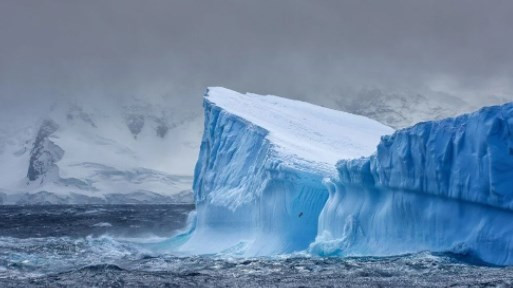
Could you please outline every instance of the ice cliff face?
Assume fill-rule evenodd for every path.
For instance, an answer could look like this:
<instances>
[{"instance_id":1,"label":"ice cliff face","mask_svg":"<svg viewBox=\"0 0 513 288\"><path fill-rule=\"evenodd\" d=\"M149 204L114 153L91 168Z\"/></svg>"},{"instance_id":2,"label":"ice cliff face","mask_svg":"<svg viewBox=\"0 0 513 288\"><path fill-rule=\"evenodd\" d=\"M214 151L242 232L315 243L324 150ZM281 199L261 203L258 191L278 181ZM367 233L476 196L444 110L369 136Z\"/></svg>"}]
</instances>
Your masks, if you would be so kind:
<instances>
[{"instance_id":1,"label":"ice cliff face","mask_svg":"<svg viewBox=\"0 0 513 288\"><path fill-rule=\"evenodd\" d=\"M197 205L197 219L195 229L189 239L180 249L196 253L227 253L247 255L266 255L304 251L318 255L392 255L426 250L462 253L495 264L513 264L513 213L512 208L513 180L513 104L486 108L471 114L434 122L426 122L393 133L392 129L366 118L272 96L244 95L221 88L210 88L205 99L205 129L195 173L194 189Z\"/></svg>"},{"instance_id":2,"label":"ice cliff face","mask_svg":"<svg viewBox=\"0 0 513 288\"><path fill-rule=\"evenodd\" d=\"M323 182L323 178L336 176L335 159L360 157L371 155L381 135L393 132L390 128L367 118L278 97L249 94L244 95L222 88L210 88L205 98L205 128L198 162L196 166L194 186L197 208L197 228L190 239L181 249L202 253L226 251L248 255L265 255L303 250L316 238L318 217L328 197L328 191Z\"/></svg>"},{"instance_id":3,"label":"ice cliff face","mask_svg":"<svg viewBox=\"0 0 513 288\"><path fill-rule=\"evenodd\" d=\"M410 128L401 130L390 136L384 137L377 148L377 154L367 159L370 173L376 186L405 190L409 190L477 203L481 203L500 208L513 209L513 103L500 106L486 107L474 113L440 121L420 123ZM338 164L340 173L350 166L346 160ZM342 173L342 180L349 180L350 173Z\"/></svg>"},{"instance_id":4,"label":"ice cliff face","mask_svg":"<svg viewBox=\"0 0 513 288\"><path fill-rule=\"evenodd\" d=\"M330 196L320 216L318 241L311 245L311 249L320 253L350 255L386 255L426 250L465 253L494 264L513 264L513 205L513 103L500 106L486 107L474 113L434 122L425 122L384 137L378 147L375 155L364 159L340 161L337 166L340 176L330 185Z\"/></svg>"}]
</instances>

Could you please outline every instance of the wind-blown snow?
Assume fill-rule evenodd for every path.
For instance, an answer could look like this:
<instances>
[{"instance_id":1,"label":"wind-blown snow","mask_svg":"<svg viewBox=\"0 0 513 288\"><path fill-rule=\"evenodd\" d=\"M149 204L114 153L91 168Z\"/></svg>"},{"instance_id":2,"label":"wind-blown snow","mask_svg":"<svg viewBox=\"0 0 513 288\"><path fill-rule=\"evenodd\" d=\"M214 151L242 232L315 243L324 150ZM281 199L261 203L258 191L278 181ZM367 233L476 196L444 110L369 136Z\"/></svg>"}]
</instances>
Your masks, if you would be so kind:
<instances>
[{"instance_id":1,"label":"wind-blown snow","mask_svg":"<svg viewBox=\"0 0 513 288\"><path fill-rule=\"evenodd\" d=\"M244 255L268 255L304 251L318 255L389 255L423 251L448 251L465 254L495 264L513 265L513 133L513 104L485 108L475 113L433 122L427 122L395 132L390 128L366 118L277 97L242 94L222 88L210 88L205 98L205 127L199 158L195 169L194 190L197 207L196 222L187 242L178 248L185 253L224 253Z\"/></svg>"}]
</instances>

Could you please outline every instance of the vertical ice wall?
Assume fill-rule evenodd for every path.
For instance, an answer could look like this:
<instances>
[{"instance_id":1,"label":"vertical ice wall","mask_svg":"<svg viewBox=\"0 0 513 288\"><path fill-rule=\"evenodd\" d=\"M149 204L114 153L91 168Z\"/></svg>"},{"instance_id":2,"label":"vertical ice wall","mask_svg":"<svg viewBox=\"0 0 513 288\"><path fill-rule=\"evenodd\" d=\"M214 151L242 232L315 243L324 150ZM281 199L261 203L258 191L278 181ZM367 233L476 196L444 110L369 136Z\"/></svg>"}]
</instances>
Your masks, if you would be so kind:
<instances>
[{"instance_id":1,"label":"vertical ice wall","mask_svg":"<svg viewBox=\"0 0 513 288\"><path fill-rule=\"evenodd\" d=\"M474 113L440 121L421 123L393 134L391 129L367 118L278 97L243 94L221 88L211 88L205 98L205 126L200 155L195 172L194 190L197 204L197 219L195 229L181 249L193 253L225 253L245 255L268 255L305 250L318 255L389 255L423 251L450 251L464 254L495 264L513 264L513 104L486 108Z\"/></svg>"},{"instance_id":2,"label":"vertical ice wall","mask_svg":"<svg viewBox=\"0 0 513 288\"><path fill-rule=\"evenodd\" d=\"M381 135L393 130L370 119L278 97L238 93L222 88L209 88L204 102L205 116L205 128L195 174L194 188L197 210L196 228L189 241L180 249L194 253L213 253L226 252L245 255L270 255L304 250L316 238L319 214L329 196L323 178L337 175L335 164L338 158L370 155ZM361 129L353 131L350 126L359 122ZM339 143L346 143L345 147L333 147ZM327 135L326 130L339 127Z\"/></svg>"},{"instance_id":3,"label":"vertical ice wall","mask_svg":"<svg viewBox=\"0 0 513 288\"><path fill-rule=\"evenodd\" d=\"M339 177L331 183L330 196L319 219L319 235L310 248L313 252L322 254L357 255L388 255L426 250L435 251L451 251L467 254L495 264L513 264L513 103L500 106L488 107L474 113L440 121L421 123L382 138L375 155L364 159L339 161L338 165Z\"/></svg>"}]
</instances>

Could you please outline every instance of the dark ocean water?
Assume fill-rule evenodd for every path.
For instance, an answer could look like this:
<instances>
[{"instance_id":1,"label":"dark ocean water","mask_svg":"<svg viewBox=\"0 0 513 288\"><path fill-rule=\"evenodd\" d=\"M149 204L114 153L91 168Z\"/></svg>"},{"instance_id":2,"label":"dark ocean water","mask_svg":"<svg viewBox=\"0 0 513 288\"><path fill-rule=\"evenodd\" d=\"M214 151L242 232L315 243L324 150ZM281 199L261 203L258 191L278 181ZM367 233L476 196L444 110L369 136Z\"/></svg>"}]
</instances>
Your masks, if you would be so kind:
<instances>
[{"instance_id":1,"label":"dark ocean water","mask_svg":"<svg viewBox=\"0 0 513 288\"><path fill-rule=\"evenodd\" d=\"M215 256L205 257L182 257L162 252L156 253L146 249L147 245L167 239L185 227L189 212L195 208L191 205L120 205L112 206L91 205L87 206L0 206L0 287L353 287L513 287L513 268L490 267L458 255L422 253L391 257L319 258L300 256L287 256L244 259Z\"/></svg>"}]
</instances>

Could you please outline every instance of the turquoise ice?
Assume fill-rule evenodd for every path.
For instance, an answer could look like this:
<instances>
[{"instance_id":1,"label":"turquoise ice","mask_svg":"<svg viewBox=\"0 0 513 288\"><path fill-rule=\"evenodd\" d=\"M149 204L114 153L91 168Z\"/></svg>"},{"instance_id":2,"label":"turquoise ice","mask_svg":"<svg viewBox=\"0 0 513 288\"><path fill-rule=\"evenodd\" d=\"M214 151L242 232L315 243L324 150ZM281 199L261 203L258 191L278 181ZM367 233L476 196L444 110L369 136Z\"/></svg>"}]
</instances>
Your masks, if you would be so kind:
<instances>
[{"instance_id":1,"label":"turquoise ice","mask_svg":"<svg viewBox=\"0 0 513 288\"><path fill-rule=\"evenodd\" d=\"M486 108L474 113L440 121L421 123L409 128L397 131L368 118L279 97L239 93L223 88L210 88L204 97L205 125L199 158L195 170L194 190L197 207L196 227L187 242L179 248L184 252L201 254L220 253L247 256L273 255L300 252L325 256L390 255L422 251L448 251L466 254L494 264L513 264L513 216L512 212L513 182L513 138L510 132L513 127L513 104Z\"/></svg>"}]
</instances>

